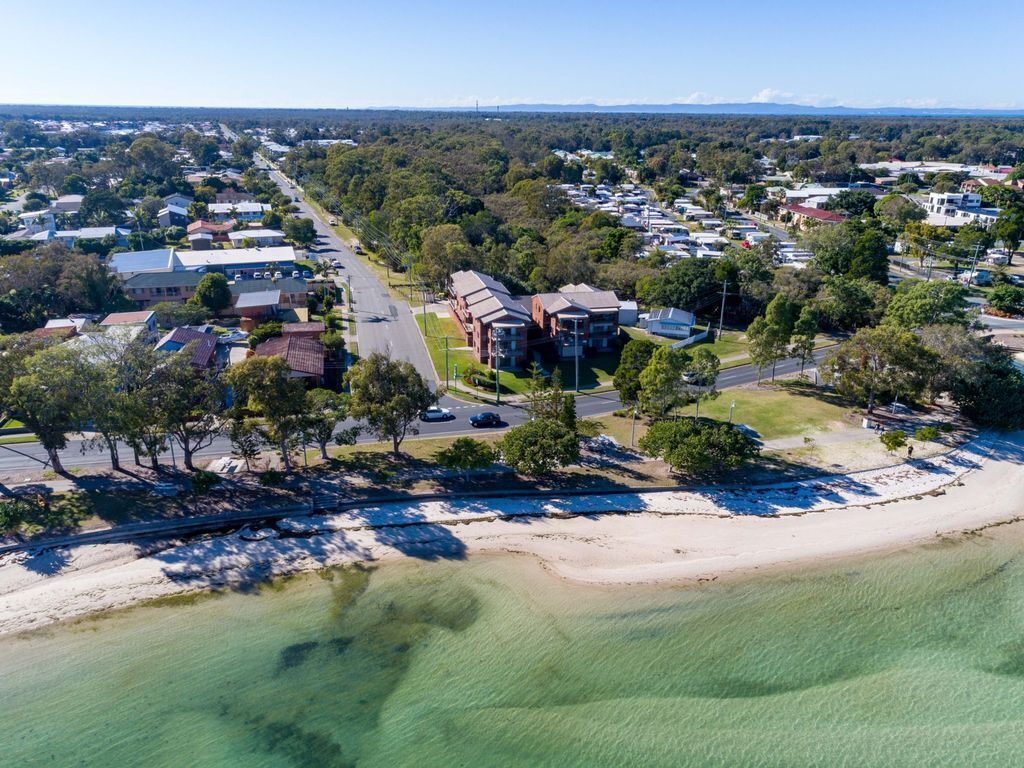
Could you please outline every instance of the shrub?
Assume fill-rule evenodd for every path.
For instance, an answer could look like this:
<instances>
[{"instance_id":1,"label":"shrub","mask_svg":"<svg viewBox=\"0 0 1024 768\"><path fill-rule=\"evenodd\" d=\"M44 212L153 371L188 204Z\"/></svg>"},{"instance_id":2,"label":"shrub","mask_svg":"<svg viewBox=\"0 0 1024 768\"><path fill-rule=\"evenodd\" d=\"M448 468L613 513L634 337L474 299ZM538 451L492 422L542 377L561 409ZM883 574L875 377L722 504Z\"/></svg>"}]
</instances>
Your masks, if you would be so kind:
<instances>
[{"instance_id":1,"label":"shrub","mask_svg":"<svg viewBox=\"0 0 1024 768\"><path fill-rule=\"evenodd\" d=\"M285 476L283 472L271 469L259 474L258 481L261 486L268 487L275 487L280 485L284 482Z\"/></svg>"},{"instance_id":2,"label":"shrub","mask_svg":"<svg viewBox=\"0 0 1024 768\"><path fill-rule=\"evenodd\" d=\"M760 452L760 446L751 438L731 424L703 419L686 418L672 421L663 421L653 424L639 442L640 449L648 455L661 458L678 471L685 471L695 475L720 473L727 470L735 469L756 457Z\"/></svg>"},{"instance_id":3,"label":"shrub","mask_svg":"<svg viewBox=\"0 0 1024 768\"><path fill-rule=\"evenodd\" d=\"M907 445L907 434L902 430L890 430L881 434L879 438L887 450L891 453Z\"/></svg>"},{"instance_id":4,"label":"shrub","mask_svg":"<svg viewBox=\"0 0 1024 768\"><path fill-rule=\"evenodd\" d=\"M921 442L933 441L938 440L940 434L939 429L933 426L925 426L917 429L914 434L915 439Z\"/></svg>"},{"instance_id":5,"label":"shrub","mask_svg":"<svg viewBox=\"0 0 1024 768\"><path fill-rule=\"evenodd\" d=\"M197 495L203 495L209 492L211 489L222 481L221 475L205 470L197 470L193 475L191 479L191 485L193 493Z\"/></svg>"},{"instance_id":6,"label":"shrub","mask_svg":"<svg viewBox=\"0 0 1024 768\"><path fill-rule=\"evenodd\" d=\"M23 499L14 499L12 500L0 502L0 532L7 532L15 530L27 519L32 507L31 503Z\"/></svg>"}]
</instances>

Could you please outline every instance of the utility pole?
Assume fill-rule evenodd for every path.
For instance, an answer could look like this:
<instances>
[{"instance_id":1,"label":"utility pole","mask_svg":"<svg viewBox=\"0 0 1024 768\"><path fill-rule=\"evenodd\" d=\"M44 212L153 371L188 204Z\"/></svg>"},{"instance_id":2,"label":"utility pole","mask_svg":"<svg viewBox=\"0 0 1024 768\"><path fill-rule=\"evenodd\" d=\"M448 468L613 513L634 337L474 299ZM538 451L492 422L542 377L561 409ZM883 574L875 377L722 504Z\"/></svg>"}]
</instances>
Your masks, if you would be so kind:
<instances>
[{"instance_id":1,"label":"utility pole","mask_svg":"<svg viewBox=\"0 0 1024 768\"><path fill-rule=\"evenodd\" d=\"M447 389L449 385L449 337L445 336L445 388Z\"/></svg>"},{"instance_id":2,"label":"utility pole","mask_svg":"<svg viewBox=\"0 0 1024 768\"><path fill-rule=\"evenodd\" d=\"M720 338L721 337L724 321L724 312L727 288L727 279L723 281L723 287L719 322L718 331L716 338Z\"/></svg>"},{"instance_id":3,"label":"utility pole","mask_svg":"<svg viewBox=\"0 0 1024 768\"><path fill-rule=\"evenodd\" d=\"M500 391L501 387L500 380L501 347L500 328L495 328L494 356L496 361L495 373L496 393L496 405L500 407Z\"/></svg>"},{"instance_id":4,"label":"utility pole","mask_svg":"<svg viewBox=\"0 0 1024 768\"><path fill-rule=\"evenodd\" d=\"M974 246L974 253L971 264L971 267L968 280L966 286L969 289L973 280L978 259L982 246L980 243Z\"/></svg>"},{"instance_id":5,"label":"utility pole","mask_svg":"<svg viewBox=\"0 0 1024 768\"><path fill-rule=\"evenodd\" d=\"M635 430L637 414L638 409L636 404L634 404L632 411L631 435L630 442L630 447L633 447L635 443Z\"/></svg>"},{"instance_id":6,"label":"utility pole","mask_svg":"<svg viewBox=\"0 0 1024 768\"><path fill-rule=\"evenodd\" d=\"M575 392L579 393L579 359L581 350L579 344L579 318L573 318L574 322L575 346L574 350L575 372Z\"/></svg>"}]
</instances>

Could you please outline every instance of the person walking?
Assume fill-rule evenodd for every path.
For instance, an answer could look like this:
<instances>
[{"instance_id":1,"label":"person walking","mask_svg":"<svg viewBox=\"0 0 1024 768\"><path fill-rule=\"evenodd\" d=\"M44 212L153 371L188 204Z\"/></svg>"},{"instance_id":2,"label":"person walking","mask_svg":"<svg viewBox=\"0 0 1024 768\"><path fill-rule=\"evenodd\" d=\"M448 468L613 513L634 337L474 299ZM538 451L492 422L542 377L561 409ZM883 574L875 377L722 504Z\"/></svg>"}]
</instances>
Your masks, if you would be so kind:
<instances>
[{"instance_id":1,"label":"person walking","mask_svg":"<svg viewBox=\"0 0 1024 768\"><path fill-rule=\"evenodd\" d=\"M912 445L908 445L907 450L907 456L908 460L912 459L913 454L913 450L914 450Z\"/></svg>"}]
</instances>

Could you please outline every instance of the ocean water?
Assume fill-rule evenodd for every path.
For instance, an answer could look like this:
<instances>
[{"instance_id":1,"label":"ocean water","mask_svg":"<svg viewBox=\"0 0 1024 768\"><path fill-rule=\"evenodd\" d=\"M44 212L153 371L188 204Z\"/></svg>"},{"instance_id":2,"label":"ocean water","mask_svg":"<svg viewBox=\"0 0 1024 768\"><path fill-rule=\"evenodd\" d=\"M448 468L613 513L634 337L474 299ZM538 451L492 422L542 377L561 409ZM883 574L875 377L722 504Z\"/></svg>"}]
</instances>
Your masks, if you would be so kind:
<instances>
[{"instance_id":1,"label":"ocean water","mask_svg":"<svg viewBox=\"0 0 1024 768\"><path fill-rule=\"evenodd\" d=\"M1024 536L1009 526L996 534L785 576L759 576L737 584L694 587L594 588L557 581L528 558L476 557L460 562L407 562L305 575L250 592L171 600L0 641L0 766L290 767L305 766L1018 766L1024 757Z\"/></svg>"}]
</instances>

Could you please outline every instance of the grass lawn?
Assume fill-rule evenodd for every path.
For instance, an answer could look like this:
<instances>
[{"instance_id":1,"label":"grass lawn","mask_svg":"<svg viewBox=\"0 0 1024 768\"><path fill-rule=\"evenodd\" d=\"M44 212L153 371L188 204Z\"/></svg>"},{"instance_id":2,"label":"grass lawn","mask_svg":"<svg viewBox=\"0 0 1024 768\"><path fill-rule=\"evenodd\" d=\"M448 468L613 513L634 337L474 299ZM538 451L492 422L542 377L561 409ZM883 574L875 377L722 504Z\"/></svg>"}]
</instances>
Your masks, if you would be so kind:
<instances>
[{"instance_id":1,"label":"grass lawn","mask_svg":"<svg viewBox=\"0 0 1024 768\"><path fill-rule=\"evenodd\" d=\"M702 403L700 409L701 415L720 420L728 420L731 403L736 402L732 422L747 424L767 440L827 431L848 423L843 418L852 410L850 405L837 396L800 382L780 382L773 386L735 388L725 391L715 400ZM689 406L681 413L692 416L696 411L695 406Z\"/></svg>"},{"instance_id":2,"label":"grass lawn","mask_svg":"<svg viewBox=\"0 0 1024 768\"><path fill-rule=\"evenodd\" d=\"M466 349L457 349L466 345L456 323L450 317L442 317L434 313L416 314L417 323L424 336L429 354L440 379L445 381L445 337L448 338L449 351L447 356L449 369L448 377L453 377L456 364L460 372L465 370L467 366L475 362L472 353Z\"/></svg>"},{"instance_id":3,"label":"grass lawn","mask_svg":"<svg viewBox=\"0 0 1024 768\"><path fill-rule=\"evenodd\" d=\"M0 445L7 445L29 443L38 441L38 438L33 434L19 434L17 435L13 435L0 437Z\"/></svg>"},{"instance_id":4,"label":"grass lawn","mask_svg":"<svg viewBox=\"0 0 1024 768\"><path fill-rule=\"evenodd\" d=\"M25 427L24 423L14 418L9 418L0 424L0 428L8 429L21 428Z\"/></svg>"}]
</instances>

